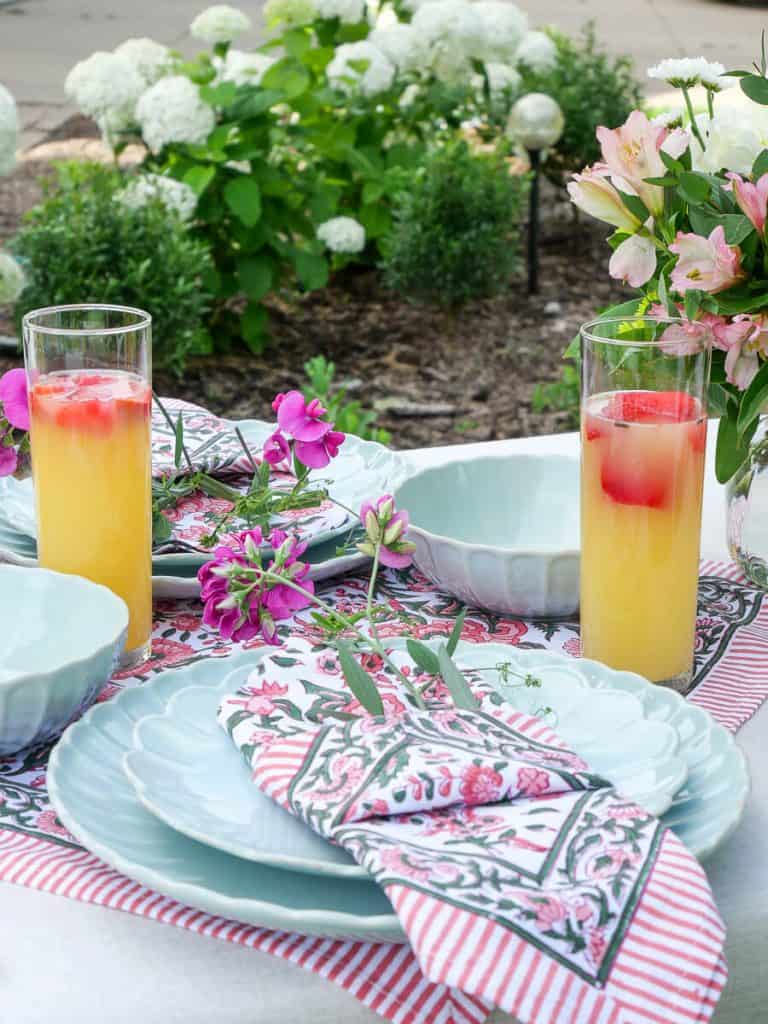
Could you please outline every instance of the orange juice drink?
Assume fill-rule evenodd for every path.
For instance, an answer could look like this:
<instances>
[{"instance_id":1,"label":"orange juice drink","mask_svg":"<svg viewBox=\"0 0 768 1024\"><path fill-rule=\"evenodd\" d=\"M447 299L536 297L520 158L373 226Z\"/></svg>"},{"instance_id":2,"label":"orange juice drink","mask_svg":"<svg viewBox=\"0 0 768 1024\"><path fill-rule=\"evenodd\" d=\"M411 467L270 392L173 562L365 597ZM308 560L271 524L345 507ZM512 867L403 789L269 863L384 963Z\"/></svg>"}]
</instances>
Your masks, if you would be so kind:
<instances>
[{"instance_id":1,"label":"orange juice drink","mask_svg":"<svg viewBox=\"0 0 768 1024\"><path fill-rule=\"evenodd\" d=\"M152 622L151 587L151 464L150 429L151 389L140 375L120 370L66 370L39 375L30 389L32 458L37 511L39 560L42 566L56 571L81 575L106 586L125 600L130 612L127 652L148 647Z\"/></svg>"},{"instance_id":2,"label":"orange juice drink","mask_svg":"<svg viewBox=\"0 0 768 1024\"><path fill-rule=\"evenodd\" d=\"M655 682L685 681L691 672L694 643L706 426L701 401L682 391L619 391L588 397L582 417L581 517L582 521L581 608L583 654L617 669L634 671Z\"/></svg>"}]
</instances>

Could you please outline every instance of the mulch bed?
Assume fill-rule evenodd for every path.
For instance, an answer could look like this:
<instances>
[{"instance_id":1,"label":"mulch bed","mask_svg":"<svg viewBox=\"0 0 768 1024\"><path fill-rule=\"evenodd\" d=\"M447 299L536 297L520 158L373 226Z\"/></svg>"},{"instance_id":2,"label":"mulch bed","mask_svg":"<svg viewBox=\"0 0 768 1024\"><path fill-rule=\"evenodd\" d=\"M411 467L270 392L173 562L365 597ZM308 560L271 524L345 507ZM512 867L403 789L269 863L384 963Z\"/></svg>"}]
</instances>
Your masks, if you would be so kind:
<instances>
[{"instance_id":1,"label":"mulch bed","mask_svg":"<svg viewBox=\"0 0 768 1024\"><path fill-rule=\"evenodd\" d=\"M493 299L476 301L454 313L413 303L383 289L375 272L352 275L326 289L306 295L278 295L270 301L273 343L263 355L255 356L245 351L191 360L181 379L158 371L154 385L162 393L200 402L218 413L234 417L268 418L273 394L304 383L302 363L319 353L336 362L338 382L347 384L350 396L380 410L378 423L390 430L396 447L446 444L557 432L572 428L565 412L533 410L532 398L536 386L559 378L563 350L580 325L602 307L628 296L607 274L608 249L598 225L545 216L540 253L541 295L529 297L523 279L513 281L507 294ZM37 180L47 165L26 163L0 182L0 244L12 236L23 212L40 197ZM11 321L0 312L0 334L12 334ZM18 362L18 358L1 354L0 371Z\"/></svg>"}]
</instances>

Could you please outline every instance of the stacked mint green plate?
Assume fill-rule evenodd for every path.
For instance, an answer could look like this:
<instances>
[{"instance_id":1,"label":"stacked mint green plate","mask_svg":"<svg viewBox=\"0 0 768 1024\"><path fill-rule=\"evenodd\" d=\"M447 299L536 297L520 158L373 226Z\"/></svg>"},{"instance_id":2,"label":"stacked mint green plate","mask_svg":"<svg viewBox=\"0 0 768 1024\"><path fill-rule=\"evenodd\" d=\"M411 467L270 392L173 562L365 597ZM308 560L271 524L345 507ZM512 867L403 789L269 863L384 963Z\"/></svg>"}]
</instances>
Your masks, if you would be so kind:
<instances>
[{"instance_id":1,"label":"stacked mint green plate","mask_svg":"<svg viewBox=\"0 0 768 1024\"><path fill-rule=\"evenodd\" d=\"M151 888L201 910L258 926L339 938L404 941L403 933L383 894L344 853L323 842L259 793L229 738L215 721L220 698L238 688L268 651L261 650L204 660L163 674L94 708L68 730L51 755L48 777L50 795L60 819L83 844L116 869ZM613 671L597 663L539 651L520 651L506 646L461 644L457 660L467 668L510 660L516 672L537 674L543 686L534 692L495 683L509 702L529 712L544 704L553 710L557 731L597 770L661 818L698 857L708 856L738 824L749 791L745 760L731 735L699 708L633 674Z\"/></svg>"},{"instance_id":2,"label":"stacked mint green plate","mask_svg":"<svg viewBox=\"0 0 768 1024\"><path fill-rule=\"evenodd\" d=\"M364 500L387 493L396 477L402 475L402 457L381 445L349 435L338 455L327 468L318 473L335 499L350 510L358 509ZM36 527L32 479L20 481L12 477L2 477L0 481L0 560L20 565L36 565ZM359 523L352 510L333 528L320 528L308 537L309 548L305 559L313 566L312 578L320 579L353 569L365 563L366 558L355 551L353 531ZM212 555L195 551L170 552L153 555L153 590L157 597L193 597L199 592L196 576L199 569ZM239 427L250 446L260 448L274 427L260 420L231 421L232 428ZM336 554L339 544L346 550L341 554Z\"/></svg>"}]
</instances>

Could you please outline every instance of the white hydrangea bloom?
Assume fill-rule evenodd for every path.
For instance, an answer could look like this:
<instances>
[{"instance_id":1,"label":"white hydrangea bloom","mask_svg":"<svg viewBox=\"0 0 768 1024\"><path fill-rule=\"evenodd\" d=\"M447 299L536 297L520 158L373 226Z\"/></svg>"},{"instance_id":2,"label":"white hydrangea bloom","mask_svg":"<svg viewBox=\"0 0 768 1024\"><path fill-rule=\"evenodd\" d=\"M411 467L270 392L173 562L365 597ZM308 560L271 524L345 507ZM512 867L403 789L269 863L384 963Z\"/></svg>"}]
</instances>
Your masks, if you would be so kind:
<instances>
[{"instance_id":1,"label":"white hydrangea bloom","mask_svg":"<svg viewBox=\"0 0 768 1024\"><path fill-rule=\"evenodd\" d=\"M263 54L230 49L227 53L225 59L214 58L214 64L218 67L217 82L231 82L238 86L243 85L258 85L266 72L279 58Z\"/></svg>"},{"instance_id":2,"label":"white hydrangea bloom","mask_svg":"<svg viewBox=\"0 0 768 1024\"><path fill-rule=\"evenodd\" d=\"M428 64L439 80L450 83L469 79L471 75L470 58L482 57L486 49L485 24L479 13L480 4L472 4L459 0L443 0L424 4L418 9L413 18L412 25L428 56Z\"/></svg>"},{"instance_id":3,"label":"white hydrangea bloom","mask_svg":"<svg viewBox=\"0 0 768 1024\"><path fill-rule=\"evenodd\" d=\"M267 0L264 10L266 24L273 25L281 24L290 27L296 27L310 24L315 18L317 13L314 0Z\"/></svg>"},{"instance_id":4,"label":"white hydrangea bloom","mask_svg":"<svg viewBox=\"0 0 768 1024\"><path fill-rule=\"evenodd\" d=\"M663 60L646 71L649 78L665 81L669 84L678 87L684 86L690 87L700 82L712 88L718 89L722 87L721 79L727 69L720 62L711 62L703 57L696 58L671 58Z\"/></svg>"},{"instance_id":5,"label":"white hydrangea bloom","mask_svg":"<svg viewBox=\"0 0 768 1024\"><path fill-rule=\"evenodd\" d=\"M161 79L153 86L142 94L136 106L135 114L146 143L153 152L157 152L171 142L204 143L216 123L214 111L200 99L199 89L187 78L179 74Z\"/></svg>"},{"instance_id":6,"label":"white hydrangea bloom","mask_svg":"<svg viewBox=\"0 0 768 1024\"><path fill-rule=\"evenodd\" d=\"M25 286L25 278L21 267L9 253L0 250L0 306L8 305L16 301Z\"/></svg>"},{"instance_id":7,"label":"white hydrangea bloom","mask_svg":"<svg viewBox=\"0 0 768 1024\"><path fill-rule=\"evenodd\" d=\"M198 15L191 24L190 31L193 37L211 44L231 42L251 27L251 20L242 10L225 4L219 4L207 8Z\"/></svg>"},{"instance_id":8,"label":"white hydrangea bloom","mask_svg":"<svg viewBox=\"0 0 768 1024\"><path fill-rule=\"evenodd\" d=\"M497 98L507 94L515 94L521 87L521 76L517 70L510 65L497 62L488 62L485 66L491 98Z\"/></svg>"},{"instance_id":9,"label":"white hydrangea bloom","mask_svg":"<svg viewBox=\"0 0 768 1024\"><path fill-rule=\"evenodd\" d=\"M147 173L135 177L121 190L115 194L115 201L131 209L140 209L153 199L159 200L168 209L178 214L182 220L189 220L193 215L197 205L197 196L193 189L183 182L162 175Z\"/></svg>"},{"instance_id":10,"label":"white hydrangea bloom","mask_svg":"<svg viewBox=\"0 0 768 1024\"><path fill-rule=\"evenodd\" d=\"M13 170L16 161L15 154L17 145L19 128L17 108L14 98L8 89L0 83L0 175L8 174Z\"/></svg>"},{"instance_id":11,"label":"white hydrangea bloom","mask_svg":"<svg viewBox=\"0 0 768 1024\"><path fill-rule=\"evenodd\" d=\"M347 93L352 93L358 88L365 95L375 95L390 88L395 76L395 67L382 51L366 40L340 45L326 70L329 82L335 87ZM368 61L367 67L362 73L351 65L359 61Z\"/></svg>"},{"instance_id":12,"label":"white hydrangea bloom","mask_svg":"<svg viewBox=\"0 0 768 1024\"><path fill-rule=\"evenodd\" d=\"M119 56L125 57L135 67L147 87L153 84L167 71L172 60L169 48L149 38L133 38L125 41L116 48L114 52Z\"/></svg>"},{"instance_id":13,"label":"white hydrangea bloom","mask_svg":"<svg viewBox=\"0 0 768 1024\"><path fill-rule=\"evenodd\" d=\"M516 56L518 64L522 63L531 70L537 73L545 73L553 69L557 62L557 49L553 40L546 33L539 31L530 31L524 37L517 51Z\"/></svg>"},{"instance_id":14,"label":"white hydrangea bloom","mask_svg":"<svg viewBox=\"0 0 768 1024\"><path fill-rule=\"evenodd\" d=\"M317 227L317 237L333 252L348 254L353 254L361 252L365 245L366 238L364 226L353 218L346 216L339 216L326 221Z\"/></svg>"},{"instance_id":15,"label":"white hydrangea bloom","mask_svg":"<svg viewBox=\"0 0 768 1024\"><path fill-rule=\"evenodd\" d=\"M137 100L146 87L144 80L132 62L124 55L98 51L73 67L65 79L65 92L84 114L96 118L111 114L115 117L131 118Z\"/></svg>"},{"instance_id":16,"label":"white hydrangea bloom","mask_svg":"<svg viewBox=\"0 0 768 1024\"><path fill-rule=\"evenodd\" d=\"M528 19L526 14L513 4L495 0L481 0L473 5L474 10L483 23L484 33L484 41L483 52L476 55L486 60L506 63L510 62L528 30Z\"/></svg>"},{"instance_id":17,"label":"white hydrangea bloom","mask_svg":"<svg viewBox=\"0 0 768 1024\"><path fill-rule=\"evenodd\" d=\"M378 48L400 71L418 70L424 63L426 59L426 52L417 32L411 24L398 23L388 27L380 27L378 24L368 36L368 41Z\"/></svg>"},{"instance_id":18,"label":"white hydrangea bloom","mask_svg":"<svg viewBox=\"0 0 768 1024\"><path fill-rule=\"evenodd\" d=\"M338 18L342 23L355 24L364 20L365 0L316 0L317 14L320 18L327 19Z\"/></svg>"}]
</instances>

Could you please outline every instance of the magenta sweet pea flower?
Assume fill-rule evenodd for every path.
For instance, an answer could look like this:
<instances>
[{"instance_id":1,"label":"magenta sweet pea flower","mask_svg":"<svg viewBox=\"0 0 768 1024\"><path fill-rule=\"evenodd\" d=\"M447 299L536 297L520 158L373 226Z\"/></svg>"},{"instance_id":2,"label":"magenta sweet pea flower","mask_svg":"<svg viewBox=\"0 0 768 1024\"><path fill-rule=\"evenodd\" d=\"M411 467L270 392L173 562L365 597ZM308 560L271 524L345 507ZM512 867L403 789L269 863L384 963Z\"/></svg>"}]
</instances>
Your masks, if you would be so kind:
<instances>
[{"instance_id":1,"label":"magenta sweet pea flower","mask_svg":"<svg viewBox=\"0 0 768 1024\"><path fill-rule=\"evenodd\" d=\"M337 457L340 447L347 437L344 433L331 429L315 442L296 441L295 449L296 455L300 462L311 469L318 469L323 468L329 464L332 458Z\"/></svg>"},{"instance_id":2,"label":"magenta sweet pea flower","mask_svg":"<svg viewBox=\"0 0 768 1024\"><path fill-rule=\"evenodd\" d=\"M266 462L273 466L290 459L290 447L288 441L278 430L273 433L267 440L264 445L263 452L263 456Z\"/></svg>"},{"instance_id":3,"label":"magenta sweet pea flower","mask_svg":"<svg viewBox=\"0 0 768 1024\"><path fill-rule=\"evenodd\" d=\"M332 429L332 424L321 420L327 411L317 399L312 399L308 404L303 393L293 390L284 395L278 395L274 402L279 402L276 409L278 424L281 430L289 434L298 441L309 442L316 442Z\"/></svg>"},{"instance_id":4,"label":"magenta sweet pea flower","mask_svg":"<svg viewBox=\"0 0 768 1024\"><path fill-rule=\"evenodd\" d=\"M228 543L215 548L212 560L204 565L198 573L204 605L203 621L209 628L216 629L226 639L241 643L260 635L267 644L280 645L276 622L289 618L310 604L315 585L306 578L311 567L297 560L307 547L281 530L273 530L267 538L275 553L265 570L262 566L261 548L266 538L259 527L231 536ZM297 584L303 588L304 594L298 592L281 580ZM266 578L267 571L279 578Z\"/></svg>"},{"instance_id":5,"label":"magenta sweet pea flower","mask_svg":"<svg viewBox=\"0 0 768 1024\"><path fill-rule=\"evenodd\" d=\"M28 431L30 427L26 372L21 367L6 372L0 379L0 402L4 416L12 426L20 430Z\"/></svg>"},{"instance_id":6,"label":"magenta sweet pea flower","mask_svg":"<svg viewBox=\"0 0 768 1024\"><path fill-rule=\"evenodd\" d=\"M401 569L411 564L416 545L406 539L409 522L408 514L405 510L396 511L392 495L383 495L376 502L368 501L364 502L360 510L360 519L366 533L366 540L356 546L363 552L373 558L378 548L379 561L387 567Z\"/></svg>"},{"instance_id":7,"label":"magenta sweet pea flower","mask_svg":"<svg viewBox=\"0 0 768 1024\"><path fill-rule=\"evenodd\" d=\"M11 475L16 471L18 464L18 457L15 447L7 447L3 445L0 438L0 477Z\"/></svg>"}]
</instances>

